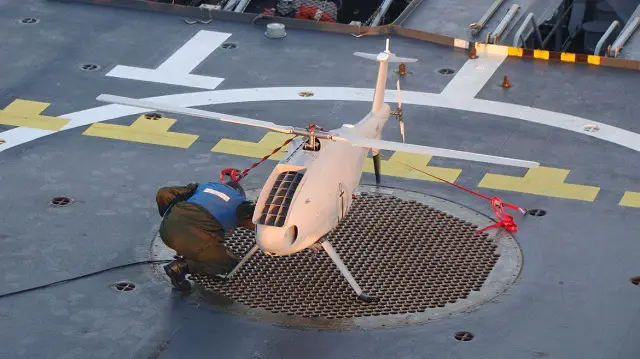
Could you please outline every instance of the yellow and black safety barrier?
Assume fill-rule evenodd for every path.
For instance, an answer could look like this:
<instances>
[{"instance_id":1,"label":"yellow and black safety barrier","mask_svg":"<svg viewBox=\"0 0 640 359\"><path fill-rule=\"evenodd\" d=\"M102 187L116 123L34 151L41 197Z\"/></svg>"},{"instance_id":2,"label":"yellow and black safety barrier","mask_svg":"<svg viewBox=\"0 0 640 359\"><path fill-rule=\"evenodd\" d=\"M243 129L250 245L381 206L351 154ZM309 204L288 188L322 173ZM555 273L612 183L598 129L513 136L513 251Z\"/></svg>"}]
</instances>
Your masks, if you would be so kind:
<instances>
[{"instance_id":1,"label":"yellow and black safety barrier","mask_svg":"<svg viewBox=\"0 0 640 359\"><path fill-rule=\"evenodd\" d=\"M582 54L577 54L561 52L555 52L544 50L527 49L519 48L509 47L507 51L508 55L518 57L531 58L566 62L596 65L600 65L601 61L601 57L597 56Z\"/></svg>"},{"instance_id":2,"label":"yellow and black safety barrier","mask_svg":"<svg viewBox=\"0 0 640 359\"><path fill-rule=\"evenodd\" d=\"M591 65L612 67L632 69L640 70L640 61L583 54L579 54L544 50L524 49L520 48L508 47L507 52L508 56L528 58L574 63Z\"/></svg>"},{"instance_id":3,"label":"yellow and black safety barrier","mask_svg":"<svg viewBox=\"0 0 640 359\"><path fill-rule=\"evenodd\" d=\"M478 50L486 49L513 57L530 58L544 60L610 67L640 70L640 60L634 60L579 54L528 49L500 45L472 42L443 35L411 29L401 26L403 22L416 7L420 4L421 0L414 0L392 24L374 27L296 19L217 10L203 10L202 8L143 0L65 0L78 2L174 14L184 16L205 17L217 20L250 23L256 24L260 20L270 21L275 20L291 28L307 29L361 36L394 35L457 48L469 51L470 47L474 47Z\"/></svg>"}]
</instances>

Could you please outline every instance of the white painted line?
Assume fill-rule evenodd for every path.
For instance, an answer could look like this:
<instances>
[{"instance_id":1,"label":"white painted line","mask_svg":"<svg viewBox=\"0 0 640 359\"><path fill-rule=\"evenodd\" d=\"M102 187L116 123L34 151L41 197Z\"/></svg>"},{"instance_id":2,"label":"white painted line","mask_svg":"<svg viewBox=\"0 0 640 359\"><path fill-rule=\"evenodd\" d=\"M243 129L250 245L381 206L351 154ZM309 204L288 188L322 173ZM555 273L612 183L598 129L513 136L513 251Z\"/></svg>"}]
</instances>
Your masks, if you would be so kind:
<instances>
[{"instance_id":1,"label":"white painted line","mask_svg":"<svg viewBox=\"0 0 640 359\"><path fill-rule=\"evenodd\" d=\"M162 64L156 69L161 72L187 74L192 71L231 36L231 34L212 31L201 30L192 38L172 55Z\"/></svg>"},{"instance_id":2,"label":"white painted line","mask_svg":"<svg viewBox=\"0 0 640 359\"><path fill-rule=\"evenodd\" d=\"M192 38L160 65L155 69L150 69L137 67L118 65L105 76L160 83L185 86L197 88L214 89L224 80L223 78L189 74L193 70L231 36L231 34L211 31L201 30Z\"/></svg>"},{"instance_id":3,"label":"white painted line","mask_svg":"<svg viewBox=\"0 0 640 359\"><path fill-rule=\"evenodd\" d=\"M210 89L213 90L225 79L215 77L187 74L173 74L166 72L162 72L157 70L133 67L118 65L105 76L135 80L159 83L184 86L196 88Z\"/></svg>"},{"instance_id":4,"label":"white painted line","mask_svg":"<svg viewBox=\"0 0 640 359\"><path fill-rule=\"evenodd\" d=\"M507 56L506 55L496 55L485 53L480 55L478 59L468 59L465 63L441 93L444 96L460 98L474 98L494 74Z\"/></svg>"},{"instance_id":5,"label":"white painted line","mask_svg":"<svg viewBox=\"0 0 640 359\"><path fill-rule=\"evenodd\" d=\"M0 137L5 141L4 143L0 142L0 153L6 149L18 146L29 142L34 140L51 134L56 133L56 131L44 130L30 128L24 127L17 127L0 133Z\"/></svg>"},{"instance_id":6,"label":"white painted line","mask_svg":"<svg viewBox=\"0 0 640 359\"><path fill-rule=\"evenodd\" d=\"M512 118L571 131L620 145L640 152L640 134L580 117L518 105L470 98L463 100L436 94L411 91L402 91L403 104L430 106L455 109L479 113L491 114L507 118ZM373 97L373 89L365 88L331 87L277 87L273 88L256 88L208 91L143 98L146 100L169 103L176 106L191 107L220 104L254 102L291 100L310 101L324 100L331 101L358 101L371 102ZM146 110L125 106L112 104L71 113L59 116L71 120L61 131L130 115L143 114ZM0 133L7 142L0 146L0 152L35 139L54 133L50 131L35 131L23 128L16 128ZM388 104L396 102L396 90L386 90L385 100ZM586 132L581 129L585 125L596 125L601 129L595 132ZM315 94L311 97L299 97L298 92L310 91ZM10 138L19 140L15 143L11 142Z\"/></svg>"}]
</instances>

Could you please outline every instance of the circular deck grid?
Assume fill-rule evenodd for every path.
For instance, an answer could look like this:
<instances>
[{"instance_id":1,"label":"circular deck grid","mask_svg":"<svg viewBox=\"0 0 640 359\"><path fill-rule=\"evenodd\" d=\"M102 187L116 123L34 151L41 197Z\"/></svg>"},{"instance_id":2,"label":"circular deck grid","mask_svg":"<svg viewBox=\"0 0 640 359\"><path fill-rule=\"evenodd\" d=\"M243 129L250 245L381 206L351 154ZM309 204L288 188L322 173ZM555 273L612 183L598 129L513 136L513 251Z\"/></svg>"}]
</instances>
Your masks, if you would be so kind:
<instances>
[{"instance_id":1,"label":"circular deck grid","mask_svg":"<svg viewBox=\"0 0 640 359\"><path fill-rule=\"evenodd\" d=\"M336 266L322 249L316 253L309 250L285 257L271 257L259 251L228 281L222 281L202 275L192 275L188 278L207 292L213 292L213 304L231 311L290 325L325 327L352 327L356 321L359 327L387 327L427 321L448 314L463 311L488 301L502 292L514 281L521 267L521 255L513 237L502 231L477 234L478 228L492 223L486 217L459 205L432 197L426 202L384 194L363 192L357 196L347 216L327 237L366 294L379 297L379 302L366 303L357 299L353 291ZM224 243L240 258L255 242L253 232L239 228ZM153 247L164 246L157 237ZM457 211L467 220L451 215Z\"/></svg>"},{"instance_id":2,"label":"circular deck grid","mask_svg":"<svg viewBox=\"0 0 640 359\"><path fill-rule=\"evenodd\" d=\"M310 250L283 257L271 257L259 251L227 282L201 275L188 276L204 300L226 311L284 325L336 329L392 327L425 322L459 312L467 311L496 297L515 281L522 265L522 257L515 239L506 232L493 230L477 235L478 228L495 223L485 216L460 205L431 196L393 189L384 194L378 190L368 191L363 185L346 218L327 237L365 293L380 298L378 302L366 303L357 299L354 292L333 262L321 247L317 254ZM253 232L239 228L224 243L241 258L255 242ZM152 249L154 258L161 259L176 254L156 236ZM248 198L256 198L259 190L248 190Z\"/></svg>"}]
</instances>

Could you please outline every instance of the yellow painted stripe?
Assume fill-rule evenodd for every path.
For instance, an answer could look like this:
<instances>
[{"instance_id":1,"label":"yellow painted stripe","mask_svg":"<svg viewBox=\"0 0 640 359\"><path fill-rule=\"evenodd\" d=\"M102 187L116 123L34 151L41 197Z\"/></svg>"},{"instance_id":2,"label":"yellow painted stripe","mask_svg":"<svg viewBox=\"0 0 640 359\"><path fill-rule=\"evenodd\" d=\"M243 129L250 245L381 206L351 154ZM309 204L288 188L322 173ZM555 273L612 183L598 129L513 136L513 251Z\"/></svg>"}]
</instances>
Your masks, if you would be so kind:
<instances>
[{"instance_id":1,"label":"yellow painted stripe","mask_svg":"<svg viewBox=\"0 0 640 359\"><path fill-rule=\"evenodd\" d=\"M511 56L515 56L522 57L523 55L523 50L522 48L510 47L508 49L508 55Z\"/></svg>"},{"instance_id":2,"label":"yellow painted stripe","mask_svg":"<svg viewBox=\"0 0 640 359\"><path fill-rule=\"evenodd\" d=\"M154 120L148 119L143 115L138 118L131 126L126 126L113 124L95 123L84 132L83 135L135 142L181 148L188 148L198 139L198 135L187 134L167 131L177 121L174 119L162 118Z\"/></svg>"},{"instance_id":3,"label":"yellow painted stripe","mask_svg":"<svg viewBox=\"0 0 640 359\"><path fill-rule=\"evenodd\" d=\"M636 208L640 208L640 193L636 192L626 191L623 196L619 203L620 206L632 207Z\"/></svg>"},{"instance_id":4,"label":"yellow painted stripe","mask_svg":"<svg viewBox=\"0 0 640 359\"><path fill-rule=\"evenodd\" d=\"M564 182L570 171L565 169L552 168L540 166L541 167L530 169L524 177L517 177L502 175L490 174L486 174L483 178L478 187L487 188L533 194L554 197L587 201L591 202L594 201L600 189L599 187L588 186L564 183Z\"/></svg>"},{"instance_id":5,"label":"yellow painted stripe","mask_svg":"<svg viewBox=\"0 0 640 359\"><path fill-rule=\"evenodd\" d=\"M258 142L244 141L224 138L217 143L210 151L213 152L229 154L257 158L261 158L270 153L276 148L280 146L288 139L292 137L291 135L273 132L269 132ZM289 146L287 145L278 152L272 155L269 159L278 160L282 159L287 151Z\"/></svg>"},{"instance_id":6,"label":"yellow painted stripe","mask_svg":"<svg viewBox=\"0 0 640 359\"><path fill-rule=\"evenodd\" d=\"M575 54L569 53L563 53L565 52L561 53L561 61L571 62L575 62L576 56Z\"/></svg>"},{"instance_id":7,"label":"yellow painted stripe","mask_svg":"<svg viewBox=\"0 0 640 359\"><path fill-rule=\"evenodd\" d=\"M534 58L540 59L544 59L548 60L549 58L549 51L543 50L534 50Z\"/></svg>"},{"instance_id":8,"label":"yellow painted stripe","mask_svg":"<svg viewBox=\"0 0 640 359\"><path fill-rule=\"evenodd\" d=\"M599 56L589 55L587 58L587 62L590 64L596 65L600 65L601 61L601 59Z\"/></svg>"},{"instance_id":9,"label":"yellow painted stripe","mask_svg":"<svg viewBox=\"0 0 640 359\"><path fill-rule=\"evenodd\" d=\"M32 128L44 130L57 131L66 125L69 121L63 118L58 117L39 115L51 104L47 103L17 99L0 111L0 124L3 125Z\"/></svg>"}]
</instances>

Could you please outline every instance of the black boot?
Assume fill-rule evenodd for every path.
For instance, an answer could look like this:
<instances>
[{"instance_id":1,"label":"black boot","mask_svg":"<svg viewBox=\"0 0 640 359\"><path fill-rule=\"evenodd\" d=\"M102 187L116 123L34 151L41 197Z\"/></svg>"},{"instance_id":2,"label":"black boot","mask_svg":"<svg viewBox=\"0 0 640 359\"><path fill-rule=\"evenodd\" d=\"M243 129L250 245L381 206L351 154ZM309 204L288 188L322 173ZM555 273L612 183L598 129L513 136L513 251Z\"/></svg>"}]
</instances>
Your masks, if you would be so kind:
<instances>
[{"instance_id":1,"label":"black boot","mask_svg":"<svg viewBox=\"0 0 640 359\"><path fill-rule=\"evenodd\" d=\"M165 273L168 275L171 280L172 285L176 288L182 291L189 291L191 287L191 283L186 279L186 274L188 274L188 267L186 261L183 259L177 259L164 266Z\"/></svg>"}]
</instances>

